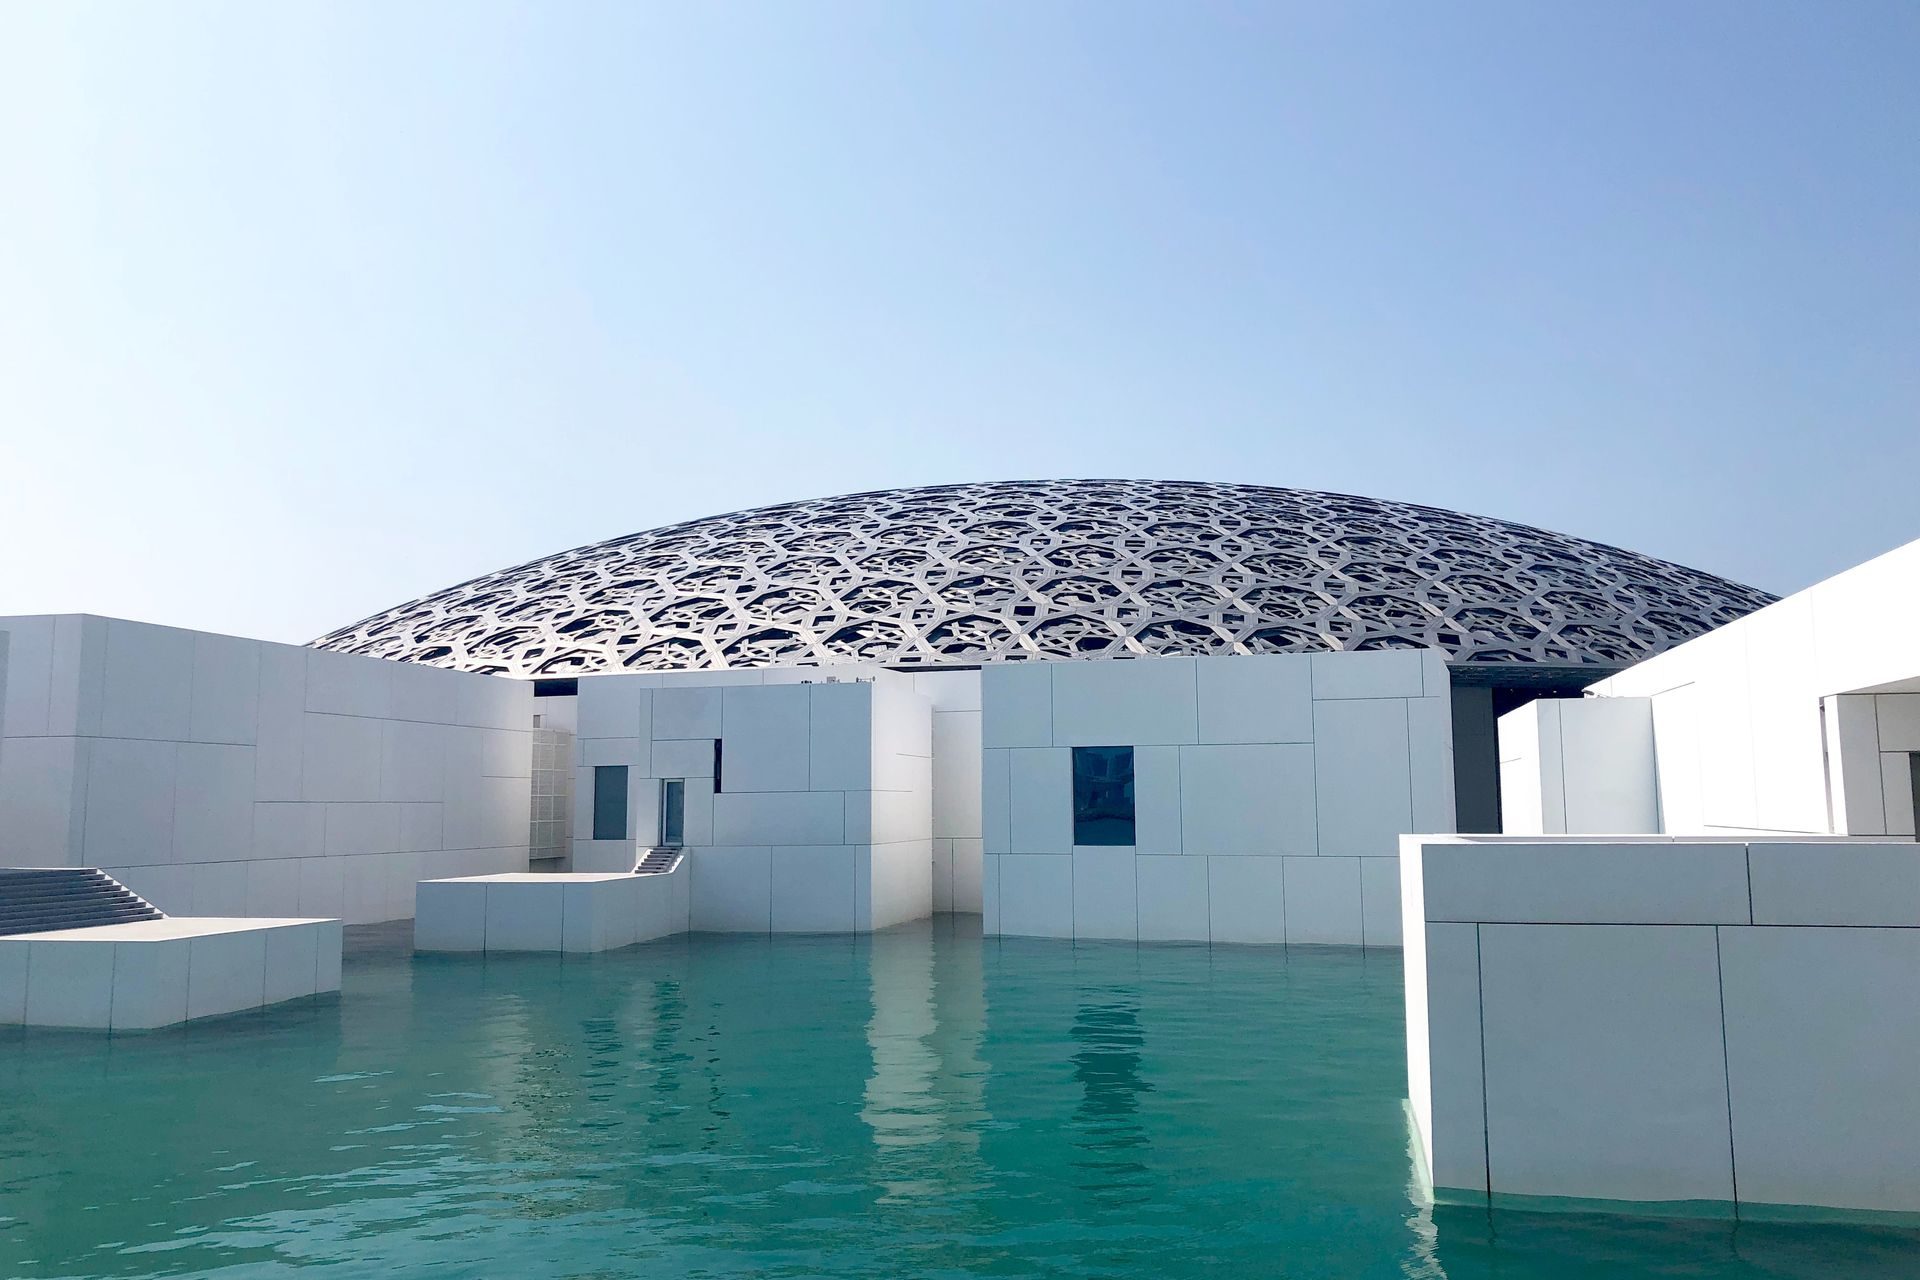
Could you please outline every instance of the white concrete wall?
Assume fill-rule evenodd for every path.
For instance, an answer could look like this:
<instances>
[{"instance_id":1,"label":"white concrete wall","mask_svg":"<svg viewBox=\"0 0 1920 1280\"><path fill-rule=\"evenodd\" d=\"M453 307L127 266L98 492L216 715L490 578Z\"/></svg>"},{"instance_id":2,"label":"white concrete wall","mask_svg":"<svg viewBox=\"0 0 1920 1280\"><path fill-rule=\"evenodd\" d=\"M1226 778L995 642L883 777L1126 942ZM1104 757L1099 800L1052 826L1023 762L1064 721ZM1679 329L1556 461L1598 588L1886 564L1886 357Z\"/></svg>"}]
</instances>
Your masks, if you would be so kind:
<instances>
[{"instance_id":1,"label":"white concrete wall","mask_svg":"<svg viewBox=\"0 0 1920 1280\"><path fill-rule=\"evenodd\" d=\"M0 730L0 864L100 866L170 915L329 917L360 923L411 916L414 882L426 877L526 869L529 808L531 693L524 682L86 615L0 618L13 655Z\"/></svg>"},{"instance_id":2,"label":"white concrete wall","mask_svg":"<svg viewBox=\"0 0 1920 1280\"><path fill-rule=\"evenodd\" d=\"M1315 655L1147 658L1098 662L1034 662L989 667L982 672L984 915L985 932L1063 937L1274 943L1400 944L1396 841L1407 831L1452 831L1454 824L1449 678L1439 652L1390 651ZM1137 844L1125 847L1074 847L1072 840L1071 747L1133 745Z\"/></svg>"},{"instance_id":3,"label":"white concrete wall","mask_svg":"<svg viewBox=\"0 0 1920 1280\"><path fill-rule=\"evenodd\" d=\"M1648 833L1660 830L1651 699L1619 698L1539 699L1499 717L1502 829L1505 834Z\"/></svg>"},{"instance_id":4,"label":"white concrete wall","mask_svg":"<svg viewBox=\"0 0 1920 1280\"><path fill-rule=\"evenodd\" d=\"M1920 1007L1910 997L1920 965L1920 847L1910 843L1709 841L1652 837L1637 841L1484 837L1403 841L1409 1088L1415 1126L1437 1194L1451 1200L1523 1195L1638 1202L1728 1202L1878 1211L1920 1212L1920 1073Z\"/></svg>"},{"instance_id":5,"label":"white concrete wall","mask_svg":"<svg viewBox=\"0 0 1920 1280\"><path fill-rule=\"evenodd\" d=\"M692 927L698 931L861 932L927 916L932 911L933 734L931 705L907 677L876 668L849 666L582 677L579 683L574 871L626 871L658 839L660 780L685 778L684 840L692 885ZM629 770L629 839L592 840L593 767L624 764ZM712 777L714 740L722 741L722 788L716 795Z\"/></svg>"},{"instance_id":6,"label":"white concrete wall","mask_svg":"<svg viewBox=\"0 0 1920 1280\"><path fill-rule=\"evenodd\" d=\"M978 914L982 911L981 766L981 683L979 670L914 673L913 688L929 699L932 709L933 761L933 907L934 911Z\"/></svg>"},{"instance_id":7,"label":"white concrete wall","mask_svg":"<svg viewBox=\"0 0 1920 1280\"><path fill-rule=\"evenodd\" d=\"M1920 694L1920 542L1913 542L1594 685L1595 695L1651 698L1655 728L1662 829L1668 833L1763 832L1910 834L1911 786L1895 787L1901 743L1920 742L1920 717L1904 702L1893 703L1885 739L1878 719L1888 709L1875 698L1873 717L1841 695Z\"/></svg>"}]
</instances>

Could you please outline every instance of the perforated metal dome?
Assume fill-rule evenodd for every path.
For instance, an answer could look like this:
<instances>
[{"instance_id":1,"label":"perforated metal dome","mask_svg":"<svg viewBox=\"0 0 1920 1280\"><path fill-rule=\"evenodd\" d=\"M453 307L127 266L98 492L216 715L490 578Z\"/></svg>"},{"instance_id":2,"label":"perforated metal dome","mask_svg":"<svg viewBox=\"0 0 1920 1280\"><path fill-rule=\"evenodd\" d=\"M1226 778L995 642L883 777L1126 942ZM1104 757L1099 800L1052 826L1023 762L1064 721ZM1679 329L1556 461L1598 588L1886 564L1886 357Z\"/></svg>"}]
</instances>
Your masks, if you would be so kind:
<instances>
[{"instance_id":1,"label":"perforated metal dome","mask_svg":"<svg viewBox=\"0 0 1920 1280\"><path fill-rule=\"evenodd\" d=\"M969 484L883 491L791 503L687 522L546 556L385 611L314 641L317 647L518 677L867 661L893 665L956 666L1026 658L1096 658L1146 654L1298 652L1440 646L1457 662L1531 668L1608 670L1649 656L1771 602L1771 595L1703 573L1593 542L1475 515L1337 494L1235 484L1109 480Z\"/></svg>"}]
</instances>

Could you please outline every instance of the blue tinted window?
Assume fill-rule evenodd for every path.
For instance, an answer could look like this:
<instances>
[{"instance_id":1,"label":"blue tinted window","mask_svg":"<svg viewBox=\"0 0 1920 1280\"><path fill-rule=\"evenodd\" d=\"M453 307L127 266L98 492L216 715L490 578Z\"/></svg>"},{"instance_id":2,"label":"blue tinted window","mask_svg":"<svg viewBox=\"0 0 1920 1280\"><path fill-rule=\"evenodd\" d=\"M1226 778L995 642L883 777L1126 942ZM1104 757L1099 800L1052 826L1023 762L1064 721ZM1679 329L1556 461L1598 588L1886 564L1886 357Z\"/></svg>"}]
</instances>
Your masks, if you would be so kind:
<instances>
[{"instance_id":1,"label":"blue tinted window","mask_svg":"<svg viewBox=\"0 0 1920 1280\"><path fill-rule=\"evenodd\" d=\"M628 766L595 766L593 776L593 840L624 840L628 835Z\"/></svg>"},{"instance_id":2,"label":"blue tinted window","mask_svg":"<svg viewBox=\"0 0 1920 1280\"><path fill-rule=\"evenodd\" d=\"M1133 747L1077 747L1073 749L1073 806L1074 844L1094 846L1130 846L1135 844L1135 815Z\"/></svg>"}]
</instances>

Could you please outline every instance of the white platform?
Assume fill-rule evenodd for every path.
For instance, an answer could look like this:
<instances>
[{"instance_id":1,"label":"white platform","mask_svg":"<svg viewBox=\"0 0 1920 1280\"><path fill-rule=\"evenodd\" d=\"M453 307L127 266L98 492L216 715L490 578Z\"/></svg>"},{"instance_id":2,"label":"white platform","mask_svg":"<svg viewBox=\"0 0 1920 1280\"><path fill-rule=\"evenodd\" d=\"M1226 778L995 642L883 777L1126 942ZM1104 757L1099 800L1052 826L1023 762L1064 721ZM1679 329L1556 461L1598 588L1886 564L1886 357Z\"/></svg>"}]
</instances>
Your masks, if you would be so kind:
<instances>
[{"instance_id":1,"label":"white platform","mask_svg":"<svg viewBox=\"0 0 1920 1280\"><path fill-rule=\"evenodd\" d=\"M1452 1200L1511 1196L1920 1213L1920 1009L1911 996L1920 975L1920 846L1914 843L1709 841L1653 837L1584 839L1409 837L1402 844L1408 1068L1412 1111L1436 1195Z\"/></svg>"},{"instance_id":2,"label":"white platform","mask_svg":"<svg viewBox=\"0 0 1920 1280\"><path fill-rule=\"evenodd\" d=\"M461 952L597 952L687 931L690 905L688 865L684 858L671 872L643 875L628 873L515 873L421 881L416 890L414 943L416 951Z\"/></svg>"},{"instance_id":3,"label":"white platform","mask_svg":"<svg viewBox=\"0 0 1920 1280\"><path fill-rule=\"evenodd\" d=\"M340 989L342 926L339 920L309 919L174 917L104 926L0 937L0 1024L125 1030L158 1028L196 1019L243 1011Z\"/></svg>"}]
</instances>

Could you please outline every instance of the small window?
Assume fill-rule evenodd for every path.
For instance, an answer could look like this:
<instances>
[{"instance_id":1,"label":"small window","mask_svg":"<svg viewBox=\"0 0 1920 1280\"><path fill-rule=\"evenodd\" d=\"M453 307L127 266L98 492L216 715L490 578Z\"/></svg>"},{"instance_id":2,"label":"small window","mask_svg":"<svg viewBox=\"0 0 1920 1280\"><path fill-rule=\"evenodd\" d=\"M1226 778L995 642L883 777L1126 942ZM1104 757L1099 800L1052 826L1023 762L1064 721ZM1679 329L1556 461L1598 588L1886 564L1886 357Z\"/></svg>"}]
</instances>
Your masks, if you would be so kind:
<instances>
[{"instance_id":1,"label":"small window","mask_svg":"<svg viewBox=\"0 0 1920 1280\"><path fill-rule=\"evenodd\" d=\"M723 762L722 739L715 738L713 748L713 766L712 771L715 794L721 794L723 790Z\"/></svg>"},{"instance_id":2,"label":"small window","mask_svg":"<svg viewBox=\"0 0 1920 1280\"><path fill-rule=\"evenodd\" d=\"M593 780L593 840L621 840L628 838L628 766L595 766Z\"/></svg>"},{"instance_id":3,"label":"small window","mask_svg":"<svg viewBox=\"0 0 1920 1280\"><path fill-rule=\"evenodd\" d=\"M678 848L684 845L684 806L685 782L681 779L664 779L662 783L660 844L665 847Z\"/></svg>"},{"instance_id":4,"label":"small window","mask_svg":"<svg viewBox=\"0 0 1920 1280\"><path fill-rule=\"evenodd\" d=\"M1130 746L1074 747L1072 760L1074 844L1088 846L1130 846L1135 844L1134 749Z\"/></svg>"}]
</instances>

